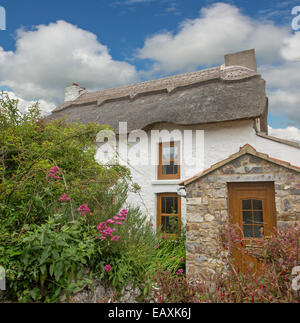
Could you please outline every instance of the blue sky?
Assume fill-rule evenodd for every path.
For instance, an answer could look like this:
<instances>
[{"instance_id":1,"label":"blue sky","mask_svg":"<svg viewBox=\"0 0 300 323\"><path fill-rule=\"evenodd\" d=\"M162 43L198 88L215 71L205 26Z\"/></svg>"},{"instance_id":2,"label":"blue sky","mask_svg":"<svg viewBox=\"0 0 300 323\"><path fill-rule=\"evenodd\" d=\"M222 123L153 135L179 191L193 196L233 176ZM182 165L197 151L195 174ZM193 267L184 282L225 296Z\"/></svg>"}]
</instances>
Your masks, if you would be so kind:
<instances>
[{"instance_id":1,"label":"blue sky","mask_svg":"<svg viewBox=\"0 0 300 323\"><path fill-rule=\"evenodd\" d=\"M57 0L48 1L28 0L0 0L0 5L6 9L7 30L0 32L0 88L4 88L20 99L24 106L33 99L41 99L43 109L48 112L56 105L62 102L65 87L75 82L92 90L121 85L223 64L223 54L256 47L259 70L267 81L268 95L270 99L270 112L269 123L276 135L300 140L300 90L300 31L292 30L291 23L295 16L291 15L292 8L300 4L299 0L281 1L239 1L153 0L89 0L85 1Z\"/></svg>"}]
</instances>

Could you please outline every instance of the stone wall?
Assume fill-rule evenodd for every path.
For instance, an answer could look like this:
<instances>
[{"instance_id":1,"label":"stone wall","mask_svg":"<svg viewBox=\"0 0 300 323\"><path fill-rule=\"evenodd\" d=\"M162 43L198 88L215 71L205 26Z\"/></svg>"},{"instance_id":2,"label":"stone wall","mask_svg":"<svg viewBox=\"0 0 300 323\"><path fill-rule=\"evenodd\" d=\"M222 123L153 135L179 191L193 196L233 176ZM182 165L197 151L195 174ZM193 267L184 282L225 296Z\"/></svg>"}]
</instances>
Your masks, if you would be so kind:
<instances>
[{"instance_id":1,"label":"stone wall","mask_svg":"<svg viewBox=\"0 0 300 323\"><path fill-rule=\"evenodd\" d=\"M246 154L242 156L191 183L186 186L187 196L187 223L186 230L187 240L186 244L187 252L187 273L189 278L200 278L206 280L213 274L219 265L222 265L217 250L217 246L218 234L220 227L229 221L228 208L228 192L227 183L234 182L263 182L265 181L274 182L275 186L275 194L277 218L277 227L282 228L300 220L300 173L249 154Z\"/></svg>"}]
</instances>

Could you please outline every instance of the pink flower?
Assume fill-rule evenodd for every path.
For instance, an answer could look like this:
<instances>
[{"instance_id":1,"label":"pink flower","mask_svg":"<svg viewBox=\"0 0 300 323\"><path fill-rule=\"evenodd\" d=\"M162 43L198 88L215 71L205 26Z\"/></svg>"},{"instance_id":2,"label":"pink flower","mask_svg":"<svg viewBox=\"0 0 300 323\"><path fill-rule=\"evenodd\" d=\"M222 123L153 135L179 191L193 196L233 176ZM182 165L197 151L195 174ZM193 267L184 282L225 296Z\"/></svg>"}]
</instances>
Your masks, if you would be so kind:
<instances>
[{"instance_id":1,"label":"pink flower","mask_svg":"<svg viewBox=\"0 0 300 323\"><path fill-rule=\"evenodd\" d=\"M114 216L113 219L117 221L121 219L117 216Z\"/></svg>"},{"instance_id":2,"label":"pink flower","mask_svg":"<svg viewBox=\"0 0 300 323\"><path fill-rule=\"evenodd\" d=\"M100 230L108 228L107 227L106 223L104 222L102 222L98 225L97 230Z\"/></svg>"},{"instance_id":3,"label":"pink flower","mask_svg":"<svg viewBox=\"0 0 300 323\"><path fill-rule=\"evenodd\" d=\"M117 236L113 236L111 240L117 242L119 241L119 236L115 235Z\"/></svg>"},{"instance_id":4,"label":"pink flower","mask_svg":"<svg viewBox=\"0 0 300 323\"><path fill-rule=\"evenodd\" d=\"M163 240L166 240L167 238L166 234L165 233L162 237Z\"/></svg>"},{"instance_id":5,"label":"pink flower","mask_svg":"<svg viewBox=\"0 0 300 323\"><path fill-rule=\"evenodd\" d=\"M121 222L116 222L117 225L122 226L124 224Z\"/></svg>"},{"instance_id":6,"label":"pink flower","mask_svg":"<svg viewBox=\"0 0 300 323\"><path fill-rule=\"evenodd\" d=\"M114 220L110 219L106 221L106 222L110 224L114 224L116 222Z\"/></svg>"},{"instance_id":7,"label":"pink flower","mask_svg":"<svg viewBox=\"0 0 300 323\"><path fill-rule=\"evenodd\" d=\"M177 272L177 275L183 275L183 269L179 269Z\"/></svg>"},{"instance_id":8,"label":"pink flower","mask_svg":"<svg viewBox=\"0 0 300 323\"><path fill-rule=\"evenodd\" d=\"M174 259L174 256L171 256L170 259Z\"/></svg>"},{"instance_id":9,"label":"pink flower","mask_svg":"<svg viewBox=\"0 0 300 323\"><path fill-rule=\"evenodd\" d=\"M128 210L127 209L123 209L120 213L121 216L127 218L128 212Z\"/></svg>"},{"instance_id":10,"label":"pink flower","mask_svg":"<svg viewBox=\"0 0 300 323\"><path fill-rule=\"evenodd\" d=\"M49 178L57 179L61 179L60 178L58 175L60 174L60 171L58 167L56 166L54 167L52 167L48 175Z\"/></svg>"},{"instance_id":11,"label":"pink flower","mask_svg":"<svg viewBox=\"0 0 300 323\"><path fill-rule=\"evenodd\" d=\"M110 272L112 268L112 266L110 265L106 265L104 268L104 269L106 272Z\"/></svg>"},{"instance_id":12,"label":"pink flower","mask_svg":"<svg viewBox=\"0 0 300 323\"><path fill-rule=\"evenodd\" d=\"M78 208L78 212L82 215L85 215L91 213L91 210L86 206L88 205L81 205L79 209Z\"/></svg>"},{"instance_id":13,"label":"pink flower","mask_svg":"<svg viewBox=\"0 0 300 323\"><path fill-rule=\"evenodd\" d=\"M69 202L71 199L68 197L67 196L65 193L63 194L62 195L59 199L60 202Z\"/></svg>"},{"instance_id":14,"label":"pink flower","mask_svg":"<svg viewBox=\"0 0 300 323\"><path fill-rule=\"evenodd\" d=\"M150 224L150 227L154 227L154 225L152 224Z\"/></svg>"},{"instance_id":15,"label":"pink flower","mask_svg":"<svg viewBox=\"0 0 300 323\"><path fill-rule=\"evenodd\" d=\"M180 262L183 262L184 260L184 258L180 258Z\"/></svg>"}]
</instances>

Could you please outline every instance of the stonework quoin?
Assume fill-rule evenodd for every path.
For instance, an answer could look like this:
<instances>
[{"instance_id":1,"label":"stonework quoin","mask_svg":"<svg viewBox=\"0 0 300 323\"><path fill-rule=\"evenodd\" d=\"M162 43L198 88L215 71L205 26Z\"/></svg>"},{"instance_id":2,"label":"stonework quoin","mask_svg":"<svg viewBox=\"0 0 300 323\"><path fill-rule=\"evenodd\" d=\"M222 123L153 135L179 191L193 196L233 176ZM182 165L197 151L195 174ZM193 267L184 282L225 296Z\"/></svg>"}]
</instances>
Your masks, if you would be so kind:
<instances>
[{"instance_id":1,"label":"stonework quoin","mask_svg":"<svg viewBox=\"0 0 300 323\"><path fill-rule=\"evenodd\" d=\"M228 183L237 182L274 182L275 190L276 214L278 228L284 228L295 223L296 221L300 222L300 172L258 157L251 154L244 154L237 158L214 169L214 170L199 178L186 184L187 200L187 219L186 234L187 240L186 244L187 254L187 272L189 279L196 279L209 280L214 273L223 265L220 260L220 255L218 249L218 234L221 227L229 222L228 205Z\"/></svg>"}]
</instances>

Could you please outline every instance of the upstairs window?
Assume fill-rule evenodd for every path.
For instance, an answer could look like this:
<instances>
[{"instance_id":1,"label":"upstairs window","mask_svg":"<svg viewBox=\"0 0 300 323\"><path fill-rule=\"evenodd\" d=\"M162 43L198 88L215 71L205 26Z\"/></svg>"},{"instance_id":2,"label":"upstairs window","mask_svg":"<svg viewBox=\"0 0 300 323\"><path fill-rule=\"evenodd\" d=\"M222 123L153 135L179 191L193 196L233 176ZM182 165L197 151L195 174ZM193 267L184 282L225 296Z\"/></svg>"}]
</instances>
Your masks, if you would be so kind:
<instances>
[{"instance_id":1,"label":"upstairs window","mask_svg":"<svg viewBox=\"0 0 300 323\"><path fill-rule=\"evenodd\" d=\"M178 142L169 142L167 143L160 143L159 146L159 158L158 175L158 179L160 180L167 179L165 180L172 179L180 179L180 143Z\"/></svg>"}]
</instances>

